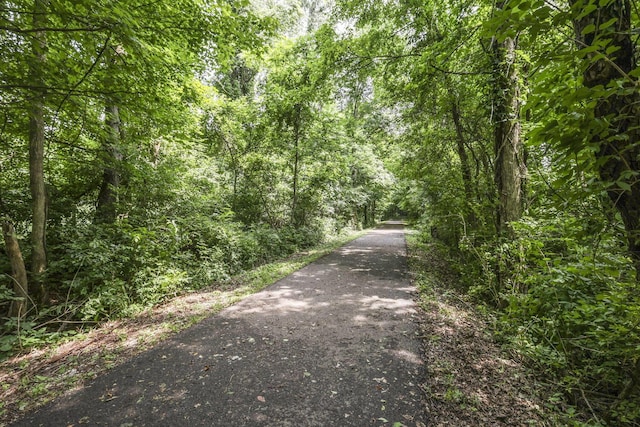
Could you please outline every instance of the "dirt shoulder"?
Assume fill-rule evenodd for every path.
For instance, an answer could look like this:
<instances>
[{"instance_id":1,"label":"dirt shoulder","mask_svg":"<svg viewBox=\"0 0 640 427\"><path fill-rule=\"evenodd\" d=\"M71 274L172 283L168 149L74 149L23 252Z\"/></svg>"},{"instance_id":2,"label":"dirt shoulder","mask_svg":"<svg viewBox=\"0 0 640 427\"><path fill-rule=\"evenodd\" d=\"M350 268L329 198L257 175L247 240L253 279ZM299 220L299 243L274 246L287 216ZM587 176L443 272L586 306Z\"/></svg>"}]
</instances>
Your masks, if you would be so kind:
<instances>
[{"instance_id":1,"label":"dirt shoulder","mask_svg":"<svg viewBox=\"0 0 640 427\"><path fill-rule=\"evenodd\" d=\"M456 290L457 280L450 267L433 245L418 244L410 238L409 262L414 284L420 288L423 319L421 326L424 348L423 353L427 369L427 380L423 385L426 398L426 409L431 426L530 426L553 425L549 415L545 413L544 391L531 371L512 354L507 353L496 343L491 334L491 324Z\"/></svg>"}]
</instances>

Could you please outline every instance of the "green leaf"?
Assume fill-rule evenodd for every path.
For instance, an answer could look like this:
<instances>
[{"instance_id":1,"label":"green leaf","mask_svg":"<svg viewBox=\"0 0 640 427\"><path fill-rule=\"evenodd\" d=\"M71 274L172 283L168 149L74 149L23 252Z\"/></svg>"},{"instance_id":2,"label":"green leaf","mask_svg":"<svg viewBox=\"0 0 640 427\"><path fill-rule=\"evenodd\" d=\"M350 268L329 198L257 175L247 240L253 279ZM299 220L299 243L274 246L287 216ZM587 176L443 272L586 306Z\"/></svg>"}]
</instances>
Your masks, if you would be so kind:
<instances>
[{"instance_id":1,"label":"green leaf","mask_svg":"<svg viewBox=\"0 0 640 427\"><path fill-rule=\"evenodd\" d=\"M583 36L594 32L596 30L596 26L592 23L590 24L589 24L582 29L581 33Z\"/></svg>"},{"instance_id":2,"label":"green leaf","mask_svg":"<svg viewBox=\"0 0 640 427\"><path fill-rule=\"evenodd\" d=\"M631 186L627 183L623 181L619 181L615 183L618 187L625 191L631 191Z\"/></svg>"},{"instance_id":3,"label":"green leaf","mask_svg":"<svg viewBox=\"0 0 640 427\"><path fill-rule=\"evenodd\" d=\"M597 10L598 6L592 3L585 6L581 13L574 19L579 20L585 17L590 14L596 10Z\"/></svg>"},{"instance_id":4,"label":"green leaf","mask_svg":"<svg viewBox=\"0 0 640 427\"><path fill-rule=\"evenodd\" d=\"M608 56L615 52L620 50L621 48L621 46L616 45L612 45L607 48L605 52L607 56Z\"/></svg>"},{"instance_id":5,"label":"green leaf","mask_svg":"<svg viewBox=\"0 0 640 427\"><path fill-rule=\"evenodd\" d=\"M600 31L604 30L608 28L612 25L618 21L618 18L613 18L608 21L602 24L600 24L599 29Z\"/></svg>"}]
</instances>

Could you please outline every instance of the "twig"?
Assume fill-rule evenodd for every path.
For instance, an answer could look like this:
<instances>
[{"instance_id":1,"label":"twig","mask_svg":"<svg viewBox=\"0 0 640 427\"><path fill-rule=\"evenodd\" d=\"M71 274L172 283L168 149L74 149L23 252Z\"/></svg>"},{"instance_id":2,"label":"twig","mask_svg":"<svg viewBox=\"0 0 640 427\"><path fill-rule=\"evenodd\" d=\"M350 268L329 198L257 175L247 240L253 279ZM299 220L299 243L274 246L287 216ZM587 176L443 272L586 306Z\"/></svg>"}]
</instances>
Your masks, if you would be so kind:
<instances>
[{"instance_id":1,"label":"twig","mask_svg":"<svg viewBox=\"0 0 640 427\"><path fill-rule=\"evenodd\" d=\"M580 392L582 397L590 411L592 415L595 419L598 424L601 424L601 420L599 418L596 414L591 405L589 401L586 397L584 390L581 388L580 387Z\"/></svg>"}]
</instances>

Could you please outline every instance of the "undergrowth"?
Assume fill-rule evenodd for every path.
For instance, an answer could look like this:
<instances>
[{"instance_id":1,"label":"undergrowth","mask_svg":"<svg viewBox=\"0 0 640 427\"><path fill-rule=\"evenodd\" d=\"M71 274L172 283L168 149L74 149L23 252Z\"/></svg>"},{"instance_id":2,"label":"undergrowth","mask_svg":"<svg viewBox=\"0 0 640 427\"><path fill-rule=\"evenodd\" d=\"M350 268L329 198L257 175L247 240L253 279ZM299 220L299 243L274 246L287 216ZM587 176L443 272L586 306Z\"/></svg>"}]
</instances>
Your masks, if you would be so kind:
<instances>
[{"instance_id":1,"label":"undergrowth","mask_svg":"<svg viewBox=\"0 0 640 427\"><path fill-rule=\"evenodd\" d=\"M463 235L457 248L438 243L441 253L448 258L460 278L460 285L465 293L495 320L496 336L507 347L519 354L555 392L548 399L548 406L556 412L565 414L557 422L562 425L583 426L640 426L640 302L631 262L612 248L618 242L611 231L601 229L596 235L585 229L589 226L571 218L559 215L548 221L528 218L513 224L515 238L509 241L482 241ZM423 232L413 238L416 245L437 242L430 234Z\"/></svg>"},{"instance_id":2,"label":"undergrowth","mask_svg":"<svg viewBox=\"0 0 640 427\"><path fill-rule=\"evenodd\" d=\"M171 222L149 226L135 226L124 220L115 225L92 225L83 229L63 230L66 238L50 244L58 253L47 272L49 281L57 284L52 296L52 303L47 307L36 310L33 305L25 318L3 318L0 324L0 360L15 354L68 339L94 325L107 320L133 316L153 306L186 292L196 291L213 284L220 286L241 277L257 289L282 274L293 271L308 260L304 258L291 257L293 253L321 247L327 235L329 247L344 240L345 236L353 236L348 232L330 235L319 224L313 227L274 229L266 226L246 229L234 222L209 220L193 225L178 226ZM0 308L7 307L14 297L7 287L0 286L5 291L0 297ZM72 240L67 237L70 232L76 233ZM285 262L276 260L291 258Z\"/></svg>"}]
</instances>

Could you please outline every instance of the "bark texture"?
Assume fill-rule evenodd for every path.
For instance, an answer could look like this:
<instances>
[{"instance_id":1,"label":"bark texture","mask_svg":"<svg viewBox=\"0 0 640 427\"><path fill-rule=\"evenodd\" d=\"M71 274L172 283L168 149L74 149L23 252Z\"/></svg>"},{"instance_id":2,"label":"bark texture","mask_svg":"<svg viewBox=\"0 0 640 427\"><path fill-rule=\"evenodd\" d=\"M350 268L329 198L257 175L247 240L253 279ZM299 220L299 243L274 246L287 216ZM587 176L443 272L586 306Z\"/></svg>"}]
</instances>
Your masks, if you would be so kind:
<instances>
[{"instance_id":1,"label":"bark texture","mask_svg":"<svg viewBox=\"0 0 640 427\"><path fill-rule=\"evenodd\" d=\"M120 146L121 125L120 121L119 108L115 105L108 105L105 110L105 119L107 135L103 147L106 159L106 165L104 170L102 183L98 198L96 210L96 222L103 223L112 223L116 220L117 214L118 191L121 181L121 176L119 168L123 158Z\"/></svg>"},{"instance_id":2,"label":"bark texture","mask_svg":"<svg viewBox=\"0 0 640 427\"><path fill-rule=\"evenodd\" d=\"M517 42L512 38L508 38L502 42L494 41L493 45L494 77L495 81L494 112L494 145L495 167L495 182L498 193L497 226L499 234L510 233L509 223L521 218L523 207L523 181L526 174L526 166L524 162L520 118L520 89L519 78L516 61L516 54Z\"/></svg>"},{"instance_id":3,"label":"bark texture","mask_svg":"<svg viewBox=\"0 0 640 427\"><path fill-rule=\"evenodd\" d=\"M9 317L23 317L27 311L29 298L27 273L18 241L15 235L15 230L11 222L5 221L2 226L4 241L7 254L11 265L14 293L19 299L12 302L9 312Z\"/></svg>"},{"instance_id":4,"label":"bark texture","mask_svg":"<svg viewBox=\"0 0 640 427\"><path fill-rule=\"evenodd\" d=\"M43 277L47 266L46 239L47 203L44 170L45 123L44 116L45 93L44 70L46 62L46 54L47 44L45 31L35 31L31 41L32 54L29 63L29 76L34 88L32 92L29 108L29 154L30 190L32 199L31 266L32 279L39 300L45 304L48 300L48 290L45 285ZM35 0L34 5L32 22L33 28L46 28L46 21L47 5L45 0Z\"/></svg>"}]
</instances>

